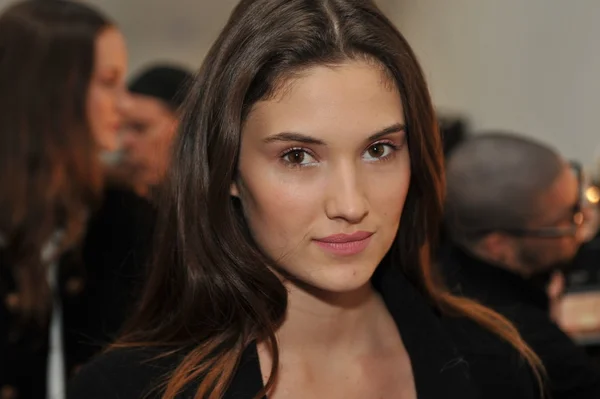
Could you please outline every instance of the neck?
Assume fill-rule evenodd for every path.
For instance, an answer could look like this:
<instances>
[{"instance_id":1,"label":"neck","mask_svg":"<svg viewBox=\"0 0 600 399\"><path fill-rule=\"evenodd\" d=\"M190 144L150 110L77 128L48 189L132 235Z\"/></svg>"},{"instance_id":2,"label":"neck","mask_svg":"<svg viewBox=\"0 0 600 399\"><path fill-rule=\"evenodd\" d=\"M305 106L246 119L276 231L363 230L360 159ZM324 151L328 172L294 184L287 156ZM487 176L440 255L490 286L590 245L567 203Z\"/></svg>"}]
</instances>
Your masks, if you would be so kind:
<instances>
[{"instance_id":1,"label":"neck","mask_svg":"<svg viewBox=\"0 0 600 399\"><path fill-rule=\"evenodd\" d=\"M377 345L380 338L377 333L381 328L383 322L390 318L385 305L370 283L351 292L337 293L325 292L307 289L288 283L287 287L289 292L287 315L277 332L278 341L282 352L309 352L327 354L340 351L347 353L367 350Z\"/></svg>"},{"instance_id":2,"label":"neck","mask_svg":"<svg viewBox=\"0 0 600 399\"><path fill-rule=\"evenodd\" d=\"M530 278L531 276L526 268L522 267L510 258L502 259L497 259L484 249L477 246L463 246L463 249L469 253L473 256L491 265L508 271L512 273L520 276L526 279Z\"/></svg>"}]
</instances>

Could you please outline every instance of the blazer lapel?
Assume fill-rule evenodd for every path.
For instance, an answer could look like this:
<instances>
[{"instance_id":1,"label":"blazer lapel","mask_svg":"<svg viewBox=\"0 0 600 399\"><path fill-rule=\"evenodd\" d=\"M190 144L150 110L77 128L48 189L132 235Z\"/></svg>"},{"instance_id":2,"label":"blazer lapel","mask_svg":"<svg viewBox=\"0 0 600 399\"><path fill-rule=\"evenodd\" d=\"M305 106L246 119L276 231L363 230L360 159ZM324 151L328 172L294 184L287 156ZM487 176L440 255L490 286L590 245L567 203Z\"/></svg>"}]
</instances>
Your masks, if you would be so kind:
<instances>
[{"instance_id":1,"label":"blazer lapel","mask_svg":"<svg viewBox=\"0 0 600 399\"><path fill-rule=\"evenodd\" d=\"M244 351L237 370L223 399L253 399L256 394L263 388L263 384L256 344L255 342L252 342Z\"/></svg>"},{"instance_id":2,"label":"blazer lapel","mask_svg":"<svg viewBox=\"0 0 600 399\"><path fill-rule=\"evenodd\" d=\"M468 365L459 352L449 335L444 329L440 317L406 278L401 271L390 268L379 275L381 279L378 287L387 306L397 325L404 344L411 360L417 393L419 399L445 399L450 398L473 399L478 397L477 389L471 379ZM223 399L251 399L263 388L263 384L256 344L254 341L244 351L237 371Z\"/></svg>"},{"instance_id":3,"label":"blazer lapel","mask_svg":"<svg viewBox=\"0 0 600 399\"><path fill-rule=\"evenodd\" d=\"M467 399L478 398L478 394L475 385L471 380L468 364L463 358L449 335L445 330L439 316L410 282L406 278L400 270L391 267L380 275L381 279L380 290L386 304L397 325L402 339L411 360L417 393L419 399L456 398Z\"/></svg>"}]
</instances>

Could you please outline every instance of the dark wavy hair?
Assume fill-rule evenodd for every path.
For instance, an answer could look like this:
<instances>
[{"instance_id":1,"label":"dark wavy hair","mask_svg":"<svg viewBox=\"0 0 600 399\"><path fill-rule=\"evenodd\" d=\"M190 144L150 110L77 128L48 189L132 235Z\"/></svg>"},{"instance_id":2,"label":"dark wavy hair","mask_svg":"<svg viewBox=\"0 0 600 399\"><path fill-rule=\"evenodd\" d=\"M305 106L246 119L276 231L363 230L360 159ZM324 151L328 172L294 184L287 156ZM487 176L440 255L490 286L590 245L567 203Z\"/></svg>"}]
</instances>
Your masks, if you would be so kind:
<instances>
[{"instance_id":1,"label":"dark wavy hair","mask_svg":"<svg viewBox=\"0 0 600 399\"><path fill-rule=\"evenodd\" d=\"M287 304L286 289L270 269L274 264L248 236L246 224L229 192L231 182L235 179L242 127L248 113L256 102L274 96L289 77L306 68L317 65L337 65L353 59L369 59L382 65L393 79L403 102L412 170L412 177L397 237L383 263L401 269L411 281L440 311L470 318L512 344L533 367L535 373L542 371L539 359L523 341L513 326L498 314L469 300L452 296L435 278L430 258L430 244L441 222L444 185L442 146L427 86L415 55L404 38L370 0L242 0L208 54L188 96L165 201L154 261L139 311L116 347L161 346L192 349L172 374L164 387L163 398L172 399L191 381L202 378L195 398L221 398L235 371L242 352L253 340L268 340L274 351L274 361L265 392L273 385L278 367L276 328L284 316Z\"/></svg>"},{"instance_id":2,"label":"dark wavy hair","mask_svg":"<svg viewBox=\"0 0 600 399\"><path fill-rule=\"evenodd\" d=\"M97 149L89 129L86 113L87 94L94 66L95 40L100 32L111 25L110 21L98 12L78 2L61 0L38 1L30 0L17 3L6 9L0 16L0 232L4 242L0 249L4 261L2 267L9 267L14 277L20 300L20 314L26 321L47 322L51 300L47 279L47 262L41 261L41 252L56 231L61 230L65 233L58 247L64 248L73 244L82 234L88 208L98 195L101 183Z\"/></svg>"}]
</instances>

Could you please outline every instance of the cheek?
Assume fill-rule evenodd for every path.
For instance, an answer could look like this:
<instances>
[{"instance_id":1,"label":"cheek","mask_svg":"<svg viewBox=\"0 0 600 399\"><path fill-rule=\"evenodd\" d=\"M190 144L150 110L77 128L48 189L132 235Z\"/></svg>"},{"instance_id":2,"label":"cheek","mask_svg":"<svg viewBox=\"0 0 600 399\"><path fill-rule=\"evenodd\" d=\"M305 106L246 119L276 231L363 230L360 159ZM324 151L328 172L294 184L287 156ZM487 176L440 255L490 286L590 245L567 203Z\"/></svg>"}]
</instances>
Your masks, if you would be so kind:
<instances>
[{"instance_id":1,"label":"cheek","mask_svg":"<svg viewBox=\"0 0 600 399\"><path fill-rule=\"evenodd\" d=\"M88 94L86 108L87 106L87 117L91 132L100 148L111 151L116 149L118 145L117 131L118 127L116 124L120 121L120 117L116 112L114 105L113 107L114 102L108 94L106 89L101 88L97 86L92 86Z\"/></svg>"},{"instance_id":2,"label":"cheek","mask_svg":"<svg viewBox=\"0 0 600 399\"><path fill-rule=\"evenodd\" d=\"M89 93L88 98L88 116L90 123L94 128L96 134L99 134L98 130L103 124L103 120L105 119L104 102L102 93L100 89L96 88L92 88Z\"/></svg>"},{"instance_id":3,"label":"cheek","mask_svg":"<svg viewBox=\"0 0 600 399\"><path fill-rule=\"evenodd\" d=\"M546 265L559 261L569 260L575 253L575 245L567 239L559 239L552 242L552 240L542 241L541 242L528 245L527 248L530 257L536 259L540 263Z\"/></svg>"},{"instance_id":4,"label":"cheek","mask_svg":"<svg viewBox=\"0 0 600 399\"><path fill-rule=\"evenodd\" d=\"M116 112L116 98L107 90L101 87L91 87L88 97L88 111L90 119L99 122L112 116L113 113Z\"/></svg>"},{"instance_id":5,"label":"cheek","mask_svg":"<svg viewBox=\"0 0 600 399\"><path fill-rule=\"evenodd\" d=\"M410 182L411 174L409 166L407 162L402 168L390 173L385 173L375 174L369 177L366 188L367 196L369 199L370 213L378 219L380 223L391 228L396 228L400 220L403 210Z\"/></svg>"},{"instance_id":6,"label":"cheek","mask_svg":"<svg viewBox=\"0 0 600 399\"><path fill-rule=\"evenodd\" d=\"M574 238L570 237L566 237L561 247L563 256L567 258L571 258L574 257L579 247L578 241Z\"/></svg>"},{"instance_id":7,"label":"cheek","mask_svg":"<svg viewBox=\"0 0 600 399\"><path fill-rule=\"evenodd\" d=\"M154 128L150 137L151 145L160 153L164 153L169 152L174 138L173 134L169 130L169 125L161 124Z\"/></svg>"},{"instance_id":8,"label":"cheek","mask_svg":"<svg viewBox=\"0 0 600 399\"><path fill-rule=\"evenodd\" d=\"M272 257L279 257L284 252L288 252L299 244L309 232L314 221L319 215L320 208L319 194L323 190L318 190L316 186L317 182L308 183L299 181L295 179L282 179L268 173L252 175L259 176L264 176L260 179L244 179L245 187L242 194L244 211L245 216L253 235L260 246L268 252Z\"/></svg>"}]
</instances>

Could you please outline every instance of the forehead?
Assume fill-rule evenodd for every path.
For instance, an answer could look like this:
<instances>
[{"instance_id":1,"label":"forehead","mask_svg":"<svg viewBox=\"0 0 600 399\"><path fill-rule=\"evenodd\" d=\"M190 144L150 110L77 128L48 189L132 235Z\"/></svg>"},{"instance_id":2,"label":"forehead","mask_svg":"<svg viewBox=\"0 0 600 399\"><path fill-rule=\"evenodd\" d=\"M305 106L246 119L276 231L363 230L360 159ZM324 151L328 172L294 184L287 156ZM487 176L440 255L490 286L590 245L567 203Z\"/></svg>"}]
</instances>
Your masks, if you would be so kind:
<instances>
[{"instance_id":1,"label":"forehead","mask_svg":"<svg viewBox=\"0 0 600 399\"><path fill-rule=\"evenodd\" d=\"M131 93L128 97L127 106L123 108L123 112L126 117L130 118L148 120L162 119L168 117L174 117L174 115L166 105L160 100L150 96Z\"/></svg>"},{"instance_id":2,"label":"forehead","mask_svg":"<svg viewBox=\"0 0 600 399\"><path fill-rule=\"evenodd\" d=\"M125 41L120 31L113 27L108 27L100 32L96 40L95 62L97 69L115 69L122 70L125 68L127 61L127 54Z\"/></svg>"},{"instance_id":3,"label":"forehead","mask_svg":"<svg viewBox=\"0 0 600 399\"><path fill-rule=\"evenodd\" d=\"M299 75L281 85L282 89L268 100L258 102L249 114L246 124L257 128L264 134L289 129L296 131L325 135L356 132L371 133L375 129L404 121L402 104L399 92L381 67L364 61L352 61L340 65L330 66L316 66L305 70Z\"/></svg>"}]
</instances>

